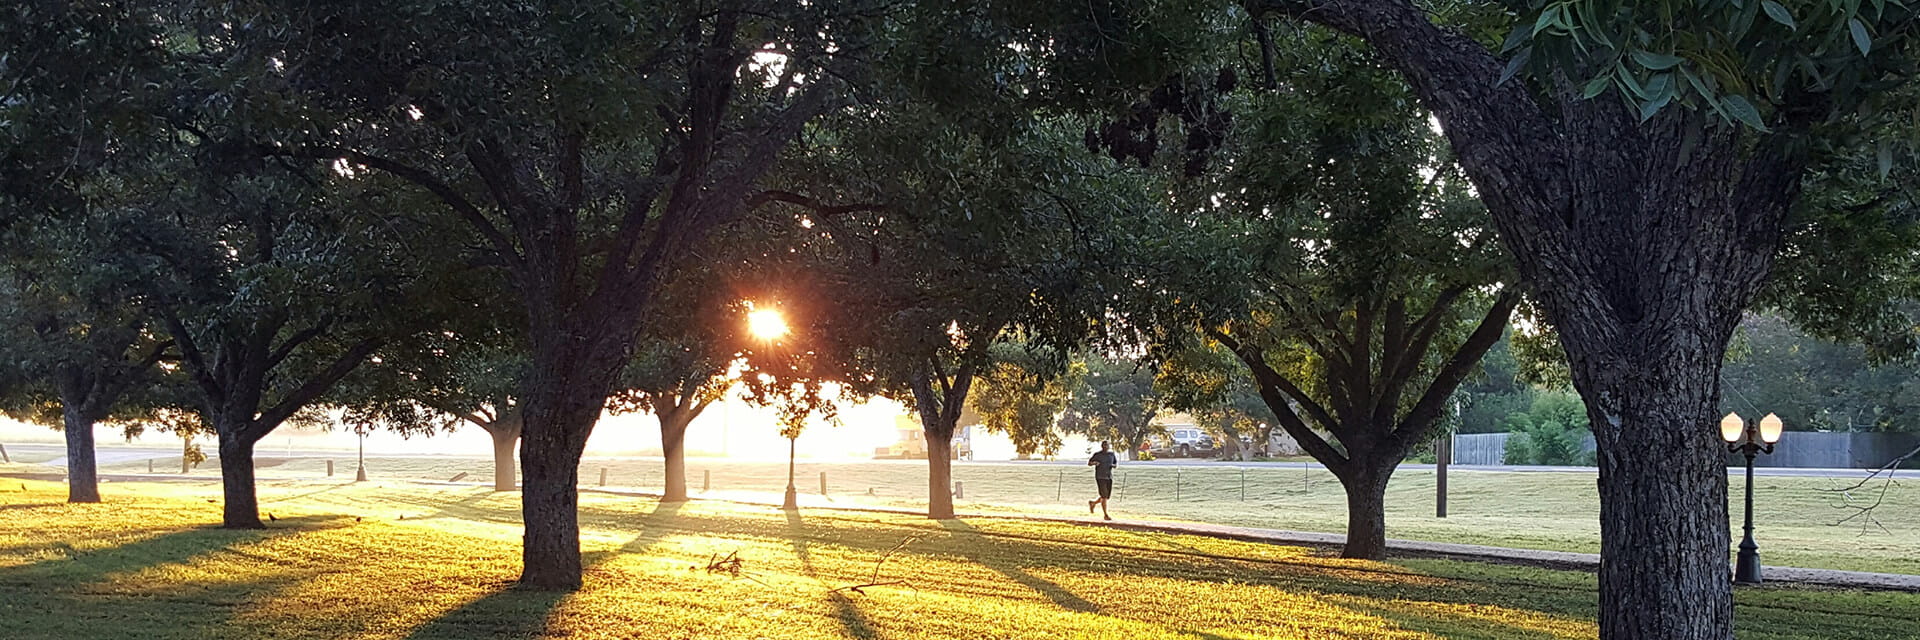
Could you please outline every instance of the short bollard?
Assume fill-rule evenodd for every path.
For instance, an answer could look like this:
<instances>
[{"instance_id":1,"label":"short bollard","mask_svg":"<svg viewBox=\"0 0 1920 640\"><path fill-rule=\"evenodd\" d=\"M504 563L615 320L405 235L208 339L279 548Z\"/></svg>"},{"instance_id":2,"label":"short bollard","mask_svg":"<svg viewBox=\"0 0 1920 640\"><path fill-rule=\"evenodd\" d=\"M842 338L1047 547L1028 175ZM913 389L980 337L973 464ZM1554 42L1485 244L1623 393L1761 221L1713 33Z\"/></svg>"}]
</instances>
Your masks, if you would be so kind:
<instances>
[{"instance_id":1,"label":"short bollard","mask_svg":"<svg viewBox=\"0 0 1920 640\"><path fill-rule=\"evenodd\" d=\"M702 492L704 493L710 491L711 485L711 469L707 470L703 470L703 481Z\"/></svg>"},{"instance_id":2,"label":"short bollard","mask_svg":"<svg viewBox=\"0 0 1920 640\"><path fill-rule=\"evenodd\" d=\"M147 473L151 474L154 473L153 459L147 459Z\"/></svg>"},{"instance_id":3,"label":"short bollard","mask_svg":"<svg viewBox=\"0 0 1920 640\"><path fill-rule=\"evenodd\" d=\"M599 486L603 486L603 487L607 485L607 469L603 467L600 471Z\"/></svg>"},{"instance_id":4,"label":"short bollard","mask_svg":"<svg viewBox=\"0 0 1920 640\"><path fill-rule=\"evenodd\" d=\"M959 481L954 481L953 486L954 491L953 492L955 499L964 499L963 483Z\"/></svg>"},{"instance_id":5,"label":"short bollard","mask_svg":"<svg viewBox=\"0 0 1920 640\"><path fill-rule=\"evenodd\" d=\"M1057 474L1056 489L1056 502L1063 500L1064 471L1059 471Z\"/></svg>"},{"instance_id":6,"label":"short bollard","mask_svg":"<svg viewBox=\"0 0 1920 640\"><path fill-rule=\"evenodd\" d=\"M824 496L828 494L828 488L826 472L822 471L819 474L820 494Z\"/></svg>"},{"instance_id":7,"label":"short bollard","mask_svg":"<svg viewBox=\"0 0 1920 640\"><path fill-rule=\"evenodd\" d=\"M326 473L327 477L332 477L335 473L334 465L334 461L330 460L326 460Z\"/></svg>"}]
</instances>

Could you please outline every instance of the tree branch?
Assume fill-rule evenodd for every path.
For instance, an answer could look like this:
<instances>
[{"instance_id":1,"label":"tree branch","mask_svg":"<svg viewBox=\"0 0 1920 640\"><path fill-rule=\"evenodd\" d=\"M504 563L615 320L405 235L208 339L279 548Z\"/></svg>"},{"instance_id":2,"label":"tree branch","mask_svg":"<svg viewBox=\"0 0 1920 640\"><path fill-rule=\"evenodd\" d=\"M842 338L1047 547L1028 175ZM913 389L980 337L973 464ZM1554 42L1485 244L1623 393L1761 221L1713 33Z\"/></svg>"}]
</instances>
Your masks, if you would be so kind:
<instances>
[{"instance_id":1,"label":"tree branch","mask_svg":"<svg viewBox=\"0 0 1920 640\"><path fill-rule=\"evenodd\" d=\"M263 437L308 404L320 397L358 366L380 346L381 340L369 338L353 345L324 369L308 379L272 407L260 413L260 417L253 421L248 435L254 438Z\"/></svg>"},{"instance_id":2,"label":"tree branch","mask_svg":"<svg viewBox=\"0 0 1920 640\"><path fill-rule=\"evenodd\" d=\"M1502 336L1520 297L1517 287L1509 285L1504 287L1475 330L1462 345L1444 364L1421 397L1391 434L1395 445L1408 446L1424 439L1437 424L1445 403L1484 355Z\"/></svg>"}]
</instances>

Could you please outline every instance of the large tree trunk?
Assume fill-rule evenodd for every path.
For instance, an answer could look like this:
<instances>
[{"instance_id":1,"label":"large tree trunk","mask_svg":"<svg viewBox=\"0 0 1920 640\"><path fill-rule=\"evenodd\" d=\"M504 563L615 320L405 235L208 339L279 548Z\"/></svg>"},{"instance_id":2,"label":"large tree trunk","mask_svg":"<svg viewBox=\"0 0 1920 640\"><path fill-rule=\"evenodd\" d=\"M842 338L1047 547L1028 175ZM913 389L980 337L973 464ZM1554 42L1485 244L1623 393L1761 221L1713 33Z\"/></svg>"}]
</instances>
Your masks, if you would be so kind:
<instances>
[{"instance_id":1,"label":"large tree trunk","mask_svg":"<svg viewBox=\"0 0 1920 640\"><path fill-rule=\"evenodd\" d=\"M486 428L493 442L493 453L494 491L501 492L513 491L518 488L515 467L514 452L520 437L520 428L518 424L506 425L497 420L494 425Z\"/></svg>"},{"instance_id":2,"label":"large tree trunk","mask_svg":"<svg viewBox=\"0 0 1920 640\"><path fill-rule=\"evenodd\" d=\"M95 449L94 420L72 401L63 401L64 434L68 467L69 503L98 503L101 499L99 495Z\"/></svg>"},{"instance_id":3,"label":"large tree trunk","mask_svg":"<svg viewBox=\"0 0 1920 640\"><path fill-rule=\"evenodd\" d=\"M665 475L662 502L684 502L688 500L685 470L684 438L691 421L691 410L675 410L661 413L660 419Z\"/></svg>"},{"instance_id":4,"label":"large tree trunk","mask_svg":"<svg viewBox=\"0 0 1920 640\"><path fill-rule=\"evenodd\" d=\"M541 388L530 384L523 410L524 427L521 440L522 492L524 535L522 584L536 589L571 590L581 586L582 560L580 550L577 505L578 470L585 443L599 417L607 394L605 382L612 378L609 373L598 387L581 388L579 377L554 376Z\"/></svg>"},{"instance_id":5,"label":"large tree trunk","mask_svg":"<svg viewBox=\"0 0 1920 640\"><path fill-rule=\"evenodd\" d=\"M222 474L223 494L223 528L234 529L260 529L265 527L258 517L258 506L255 488L254 450L255 440L225 428L219 430L219 460Z\"/></svg>"},{"instance_id":6,"label":"large tree trunk","mask_svg":"<svg viewBox=\"0 0 1920 640\"><path fill-rule=\"evenodd\" d=\"M952 438L950 429L944 434L937 433L935 429L925 429L927 443L929 467L929 492L928 515L930 519L951 519L955 517L952 490Z\"/></svg>"},{"instance_id":7,"label":"large tree trunk","mask_svg":"<svg viewBox=\"0 0 1920 640\"><path fill-rule=\"evenodd\" d=\"M1711 348L1689 357L1667 357L1645 360L1617 351L1586 348L1576 362L1576 378L1586 398L1598 445L1602 545L1600 625L1609 638L1676 638L1714 640L1732 637L1732 614L1728 565L1729 529L1724 446L1717 435L1719 348ZM1672 602L1692 602L1694 606L1674 607Z\"/></svg>"},{"instance_id":8,"label":"large tree trunk","mask_svg":"<svg viewBox=\"0 0 1920 640\"><path fill-rule=\"evenodd\" d=\"M1393 463L1341 474L1340 479L1347 496L1348 522L1346 541L1340 557L1378 560L1384 558L1386 549L1386 532L1384 512L1384 496L1388 481L1394 469Z\"/></svg>"}]
</instances>

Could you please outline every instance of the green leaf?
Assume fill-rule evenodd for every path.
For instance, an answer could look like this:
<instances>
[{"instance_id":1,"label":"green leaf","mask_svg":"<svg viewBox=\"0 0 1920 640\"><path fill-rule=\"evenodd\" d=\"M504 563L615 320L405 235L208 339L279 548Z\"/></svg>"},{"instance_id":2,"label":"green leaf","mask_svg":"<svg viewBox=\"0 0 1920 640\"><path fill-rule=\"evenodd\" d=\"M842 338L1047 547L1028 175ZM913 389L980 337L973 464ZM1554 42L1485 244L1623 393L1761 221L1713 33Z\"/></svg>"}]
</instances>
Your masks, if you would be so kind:
<instances>
[{"instance_id":1,"label":"green leaf","mask_svg":"<svg viewBox=\"0 0 1920 640\"><path fill-rule=\"evenodd\" d=\"M1670 103L1673 96L1670 92L1653 100L1641 104L1639 108L1639 120L1643 123L1647 121L1661 109Z\"/></svg>"},{"instance_id":2,"label":"green leaf","mask_svg":"<svg viewBox=\"0 0 1920 640\"><path fill-rule=\"evenodd\" d=\"M1763 0L1762 7L1769 17L1775 21L1793 30L1797 30L1797 26L1788 10L1782 5L1774 0Z\"/></svg>"},{"instance_id":3,"label":"green leaf","mask_svg":"<svg viewBox=\"0 0 1920 640\"><path fill-rule=\"evenodd\" d=\"M1504 53L1519 48L1530 39L1533 34L1533 30L1530 25L1521 24L1515 26L1510 32L1503 43L1500 52Z\"/></svg>"},{"instance_id":4,"label":"green leaf","mask_svg":"<svg viewBox=\"0 0 1920 640\"><path fill-rule=\"evenodd\" d=\"M1636 50L1631 54L1636 62L1650 70L1665 70L1678 65L1684 60L1677 56L1665 54Z\"/></svg>"},{"instance_id":5,"label":"green leaf","mask_svg":"<svg viewBox=\"0 0 1920 640\"><path fill-rule=\"evenodd\" d=\"M1582 99L1591 99L1603 93L1610 84L1610 74L1602 74L1591 79L1584 87L1582 91Z\"/></svg>"},{"instance_id":6,"label":"green leaf","mask_svg":"<svg viewBox=\"0 0 1920 640\"><path fill-rule=\"evenodd\" d=\"M1871 38L1867 31L1866 26L1857 18L1850 18L1848 22L1853 41L1863 56L1868 55L1871 50Z\"/></svg>"},{"instance_id":7,"label":"green leaf","mask_svg":"<svg viewBox=\"0 0 1920 640\"><path fill-rule=\"evenodd\" d=\"M1757 130L1764 132L1768 130L1757 108L1743 96L1737 95L1728 95L1720 100L1726 113L1735 119Z\"/></svg>"},{"instance_id":8,"label":"green leaf","mask_svg":"<svg viewBox=\"0 0 1920 640\"><path fill-rule=\"evenodd\" d=\"M1521 48L1511 57L1503 68L1495 86L1503 85L1520 71L1526 65L1533 48L1529 45Z\"/></svg>"},{"instance_id":9,"label":"green leaf","mask_svg":"<svg viewBox=\"0 0 1920 640\"><path fill-rule=\"evenodd\" d=\"M1893 165L1893 152L1891 144L1885 140L1881 140L1878 145L1877 154L1878 177L1883 180L1889 176Z\"/></svg>"}]
</instances>

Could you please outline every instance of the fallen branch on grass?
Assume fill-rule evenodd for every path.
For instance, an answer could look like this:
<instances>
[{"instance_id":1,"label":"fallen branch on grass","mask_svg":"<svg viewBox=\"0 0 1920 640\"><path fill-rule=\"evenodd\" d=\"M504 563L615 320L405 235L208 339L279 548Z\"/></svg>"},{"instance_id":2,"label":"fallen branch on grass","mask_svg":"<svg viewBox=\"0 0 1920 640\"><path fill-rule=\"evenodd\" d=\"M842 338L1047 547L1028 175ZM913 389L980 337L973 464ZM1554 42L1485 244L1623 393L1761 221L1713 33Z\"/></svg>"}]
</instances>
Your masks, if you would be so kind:
<instances>
[{"instance_id":1,"label":"fallen branch on grass","mask_svg":"<svg viewBox=\"0 0 1920 640\"><path fill-rule=\"evenodd\" d=\"M765 586L770 586L754 577L754 573L744 570L744 560L738 556L738 551L736 550L723 557L710 553L710 559L705 568L707 574L723 574L735 578L743 578Z\"/></svg>"},{"instance_id":2,"label":"fallen branch on grass","mask_svg":"<svg viewBox=\"0 0 1920 640\"><path fill-rule=\"evenodd\" d=\"M880 573L884 564L897 553L912 543L918 540L920 536L911 536L901 541L878 559L867 583L839 587L828 591L829 595L847 590L855 593L865 594L864 589L873 587L903 585L918 592L917 588L905 579L887 580L880 580Z\"/></svg>"},{"instance_id":3,"label":"fallen branch on grass","mask_svg":"<svg viewBox=\"0 0 1920 640\"><path fill-rule=\"evenodd\" d=\"M1869 525L1876 526L1886 533L1892 532L1876 518L1876 511L1883 503L1887 492L1894 482L1895 472L1902 464L1920 454L1920 446L1909 451L1872 470L1867 476L1850 486L1825 490L1838 494L1841 502L1835 508L1852 509L1853 513L1833 523L1833 527L1858 519L1862 521L1863 536ZM1857 503L1853 492L1867 486L1878 479L1879 483L1871 501L1863 504Z\"/></svg>"}]
</instances>

